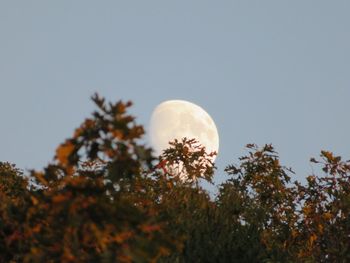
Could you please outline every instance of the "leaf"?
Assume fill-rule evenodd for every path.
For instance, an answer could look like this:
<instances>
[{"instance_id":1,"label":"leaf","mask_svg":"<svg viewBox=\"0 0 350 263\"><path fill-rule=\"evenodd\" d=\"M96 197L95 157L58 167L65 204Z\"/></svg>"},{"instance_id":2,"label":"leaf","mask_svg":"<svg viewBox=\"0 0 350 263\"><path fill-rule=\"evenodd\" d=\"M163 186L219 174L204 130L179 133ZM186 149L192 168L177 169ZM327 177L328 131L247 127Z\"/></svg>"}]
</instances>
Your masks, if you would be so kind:
<instances>
[{"instance_id":1,"label":"leaf","mask_svg":"<svg viewBox=\"0 0 350 263\"><path fill-rule=\"evenodd\" d=\"M310 158L310 162L315 163L320 163L314 158Z\"/></svg>"},{"instance_id":2,"label":"leaf","mask_svg":"<svg viewBox=\"0 0 350 263\"><path fill-rule=\"evenodd\" d=\"M114 130L113 129L112 133L114 137L118 139L123 140L124 136L124 134L122 130L118 129Z\"/></svg>"},{"instance_id":3,"label":"leaf","mask_svg":"<svg viewBox=\"0 0 350 263\"><path fill-rule=\"evenodd\" d=\"M145 225L141 225L140 227L142 231L146 233L150 233L156 231L160 231L161 229L160 225L153 225L143 224Z\"/></svg>"},{"instance_id":4,"label":"leaf","mask_svg":"<svg viewBox=\"0 0 350 263\"><path fill-rule=\"evenodd\" d=\"M46 186L48 185L48 182L44 176L44 173L40 172L32 171L32 174L31 175L40 183Z\"/></svg>"},{"instance_id":5,"label":"leaf","mask_svg":"<svg viewBox=\"0 0 350 263\"><path fill-rule=\"evenodd\" d=\"M68 141L59 146L56 151L56 158L61 165L65 167L67 167L69 164L69 158L72 153L74 150L75 146L69 141Z\"/></svg>"},{"instance_id":6,"label":"leaf","mask_svg":"<svg viewBox=\"0 0 350 263\"><path fill-rule=\"evenodd\" d=\"M39 202L39 200L33 196L30 197L33 204L33 205L37 205Z\"/></svg>"},{"instance_id":7,"label":"leaf","mask_svg":"<svg viewBox=\"0 0 350 263\"><path fill-rule=\"evenodd\" d=\"M58 194L60 195L57 195L52 198L52 202L55 203L60 203L65 201L71 198L71 196L66 194L67 195L63 194Z\"/></svg>"},{"instance_id":8,"label":"leaf","mask_svg":"<svg viewBox=\"0 0 350 263\"><path fill-rule=\"evenodd\" d=\"M314 241L318 240L317 239L317 235L313 233L312 233L309 238L309 242L311 246L313 245Z\"/></svg>"},{"instance_id":9,"label":"leaf","mask_svg":"<svg viewBox=\"0 0 350 263\"><path fill-rule=\"evenodd\" d=\"M118 243L120 244L131 238L133 235L134 234L130 231L126 231L121 233L120 233L116 235L115 234L114 240Z\"/></svg>"},{"instance_id":10,"label":"leaf","mask_svg":"<svg viewBox=\"0 0 350 263\"><path fill-rule=\"evenodd\" d=\"M332 162L334 160L333 153L328 151L321 151L321 155L325 157L326 158L328 162Z\"/></svg>"},{"instance_id":11,"label":"leaf","mask_svg":"<svg viewBox=\"0 0 350 263\"><path fill-rule=\"evenodd\" d=\"M325 218L323 219L330 220L332 217L331 213L327 212L325 213L324 213L323 217Z\"/></svg>"}]
</instances>

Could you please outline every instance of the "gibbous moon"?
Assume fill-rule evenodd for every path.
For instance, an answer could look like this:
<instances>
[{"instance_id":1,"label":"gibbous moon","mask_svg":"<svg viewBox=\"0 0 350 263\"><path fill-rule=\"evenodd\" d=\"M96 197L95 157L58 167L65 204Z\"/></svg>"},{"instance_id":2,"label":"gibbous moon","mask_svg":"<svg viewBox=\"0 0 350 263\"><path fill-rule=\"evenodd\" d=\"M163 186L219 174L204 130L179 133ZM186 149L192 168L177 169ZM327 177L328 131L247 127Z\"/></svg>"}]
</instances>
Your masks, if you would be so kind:
<instances>
[{"instance_id":1,"label":"gibbous moon","mask_svg":"<svg viewBox=\"0 0 350 263\"><path fill-rule=\"evenodd\" d=\"M150 137L151 143L158 156L166 149L170 147L169 142L175 139L181 140L185 137L188 139L196 139L200 144L206 148L206 152L209 153L214 151L218 154L219 144L219 135L215 124L213 120L207 112L199 106L190 102L182 100L169 100L158 105L153 111L150 122ZM213 161L216 160L214 156Z\"/></svg>"}]
</instances>

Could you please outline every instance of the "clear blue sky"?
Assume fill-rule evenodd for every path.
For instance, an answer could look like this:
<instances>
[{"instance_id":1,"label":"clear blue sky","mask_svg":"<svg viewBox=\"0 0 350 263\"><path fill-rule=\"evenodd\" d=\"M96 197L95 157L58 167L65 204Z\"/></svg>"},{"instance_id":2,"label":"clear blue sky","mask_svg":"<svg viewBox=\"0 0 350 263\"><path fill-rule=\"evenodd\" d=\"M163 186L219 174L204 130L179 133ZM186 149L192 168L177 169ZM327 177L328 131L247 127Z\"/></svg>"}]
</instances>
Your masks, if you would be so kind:
<instances>
[{"instance_id":1,"label":"clear blue sky","mask_svg":"<svg viewBox=\"0 0 350 263\"><path fill-rule=\"evenodd\" d=\"M22 169L41 168L52 159L56 146L71 134L84 118L89 116L93 109L93 105L89 98L96 91L110 100L131 100L136 104L132 111L147 128L152 109L161 101L169 99L182 99L191 101L205 108L215 121L220 133L220 151L217 163L218 169L215 182L224 181L223 170L227 164L238 162L237 158L245 153L244 145L248 143L273 143L281 156L283 164L293 167L300 181L312 171L308 161L310 157L318 155L321 149L331 150L350 160L350 102L350 1L309 0L283 1L279 0L233 1L178 0L174 1L89 1L85 0L77 1L10 1L2 0L0 7L0 160L14 162Z\"/></svg>"}]
</instances>

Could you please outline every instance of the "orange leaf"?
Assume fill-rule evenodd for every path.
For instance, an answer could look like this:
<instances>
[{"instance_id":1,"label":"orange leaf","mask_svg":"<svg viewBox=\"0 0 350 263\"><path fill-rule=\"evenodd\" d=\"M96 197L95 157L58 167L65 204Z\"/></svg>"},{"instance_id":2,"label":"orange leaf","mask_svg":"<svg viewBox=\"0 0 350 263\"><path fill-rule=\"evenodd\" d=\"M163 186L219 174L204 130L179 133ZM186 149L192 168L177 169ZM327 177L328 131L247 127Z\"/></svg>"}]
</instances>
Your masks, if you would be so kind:
<instances>
[{"instance_id":1,"label":"orange leaf","mask_svg":"<svg viewBox=\"0 0 350 263\"><path fill-rule=\"evenodd\" d=\"M123 140L124 136L124 134L121 130L117 129L118 130L113 130L112 133L114 137L118 139Z\"/></svg>"},{"instance_id":2,"label":"orange leaf","mask_svg":"<svg viewBox=\"0 0 350 263\"><path fill-rule=\"evenodd\" d=\"M59 162L60 164L64 166L68 166L69 162L68 157L69 159L69 157L73 151L74 150L74 146L71 142L67 141L67 142L59 146L56 151L56 158Z\"/></svg>"},{"instance_id":3,"label":"orange leaf","mask_svg":"<svg viewBox=\"0 0 350 263\"><path fill-rule=\"evenodd\" d=\"M38 199L33 196L30 197L33 204L36 205L39 203Z\"/></svg>"},{"instance_id":4,"label":"orange leaf","mask_svg":"<svg viewBox=\"0 0 350 263\"><path fill-rule=\"evenodd\" d=\"M80 137L84 130L82 130L84 129L80 127L75 130L74 135L73 137L76 138Z\"/></svg>"},{"instance_id":5,"label":"orange leaf","mask_svg":"<svg viewBox=\"0 0 350 263\"><path fill-rule=\"evenodd\" d=\"M310 245L312 246L314 242L317 238L317 237L314 233L312 234L311 235L309 239Z\"/></svg>"},{"instance_id":6,"label":"orange leaf","mask_svg":"<svg viewBox=\"0 0 350 263\"><path fill-rule=\"evenodd\" d=\"M158 225L141 225L140 227L142 231L146 233L150 233L152 232L161 230L161 227Z\"/></svg>"},{"instance_id":7,"label":"orange leaf","mask_svg":"<svg viewBox=\"0 0 350 263\"><path fill-rule=\"evenodd\" d=\"M57 195L52 198L52 202L54 203L58 203L63 202L70 198L70 195L66 194L68 195L61 194L59 194Z\"/></svg>"},{"instance_id":8,"label":"orange leaf","mask_svg":"<svg viewBox=\"0 0 350 263\"><path fill-rule=\"evenodd\" d=\"M133 233L129 231L127 231L116 235L114 238L115 241L120 244L129 239L133 236Z\"/></svg>"},{"instance_id":9,"label":"orange leaf","mask_svg":"<svg viewBox=\"0 0 350 263\"><path fill-rule=\"evenodd\" d=\"M325 213L323 214L325 215L323 215L326 220L330 220L332 217L331 213L327 212Z\"/></svg>"}]
</instances>

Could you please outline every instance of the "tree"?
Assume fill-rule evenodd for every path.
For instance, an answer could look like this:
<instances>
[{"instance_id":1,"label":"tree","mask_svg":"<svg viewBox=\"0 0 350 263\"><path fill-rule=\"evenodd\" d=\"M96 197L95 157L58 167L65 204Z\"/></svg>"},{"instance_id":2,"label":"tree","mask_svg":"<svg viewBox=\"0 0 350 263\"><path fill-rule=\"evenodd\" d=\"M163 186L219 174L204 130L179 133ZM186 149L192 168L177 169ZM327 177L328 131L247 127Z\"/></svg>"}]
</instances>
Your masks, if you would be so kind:
<instances>
[{"instance_id":1,"label":"tree","mask_svg":"<svg viewBox=\"0 0 350 263\"><path fill-rule=\"evenodd\" d=\"M27 250L27 245L24 234L25 228L24 223L26 220L26 212L30 204L30 194L27 182L22 176L22 172L13 165L0 162L0 238L0 262L8 262L12 260L16 261L20 259L20 255Z\"/></svg>"},{"instance_id":2,"label":"tree","mask_svg":"<svg viewBox=\"0 0 350 263\"><path fill-rule=\"evenodd\" d=\"M241 162L239 166L230 165L226 169L229 175L234 176L225 183L222 186L218 199L222 213L226 213L229 217L233 217L238 228L239 232L235 231L231 234L242 236L246 239L245 243L246 249L241 249L239 253L244 255L242 262L259 262L263 261L280 262L284 262L293 261L293 255L291 251L294 240L295 225L297 221L296 208L296 194L295 187L290 185L290 176L291 170L285 167L281 166L277 154L271 145L266 145L260 149L255 145L251 144L246 146L249 150L249 154L240 158ZM234 199L238 200L234 209L229 209L229 203ZM231 242L230 247L235 246Z\"/></svg>"},{"instance_id":3,"label":"tree","mask_svg":"<svg viewBox=\"0 0 350 263\"><path fill-rule=\"evenodd\" d=\"M248 154L240 158L238 165L229 165L226 169L228 179L220 185L218 195L213 197L200 185L203 180L211 183L215 169L212 158L215 153L208 153L196 140L184 138L170 142L169 147L157 158L152 155L152 150L140 142L145 130L126 112L132 104L128 102L108 103L96 94L93 99L98 109L76 129L72 137L66 140L57 148L54 161L41 171L32 171L26 175L10 163L0 163L0 262L348 262L350 258L350 161L344 161L330 152L321 151L321 161L311 158L311 162L321 166L324 174L308 176L306 185L291 181L294 172L281 164L277 153L271 145L260 147L253 144L247 145Z\"/></svg>"},{"instance_id":4,"label":"tree","mask_svg":"<svg viewBox=\"0 0 350 263\"><path fill-rule=\"evenodd\" d=\"M141 194L134 194L134 190L138 188L138 193L142 193L148 189L148 181L154 180L150 177L149 170L152 166L151 150L137 142L144 132L143 128L134 122L134 118L126 113L126 109L131 106L131 103L106 104L104 100L96 95L93 99L99 109L93 113L93 117L86 120L75 132L73 137L68 139L57 148L55 162L47 167L42 171L31 171L31 178L35 187L28 192L23 179L16 173L10 173L12 182L23 181L24 192L30 196L29 201L30 205L25 209L24 218L13 221L17 224L23 224L26 249L11 253L13 259L17 256L20 261L31 262L43 262L47 261L58 262L95 262L99 261L112 262L149 262L169 253L177 247L176 240L170 238L164 230L164 224L157 215L157 204L152 202L148 195ZM7 183L12 189L18 187L13 184ZM5 209L10 209L11 203L5 205ZM5 188L4 194L13 192ZM6 214L2 214L2 219L6 219ZM15 209L21 210L19 204ZM7 246L4 250L9 251Z\"/></svg>"},{"instance_id":5,"label":"tree","mask_svg":"<svg viewBox=\"0 0 350 263\"><path fill-rule=\"evenodd\" d=\"M298 190L300 201L302 208L299 214L299 223L298 227L299 233L299 248L298 257L317 262L348 262L350 259L350 245L349 247L350 238L350 161L342 161L341 156L334 156L331 152L321 151L321 161L319 161L312 157L311 162L322 165L324 176L318 176L314 175L307 177L307 186L298 185Z\"/></svg>"}]
</instances>

